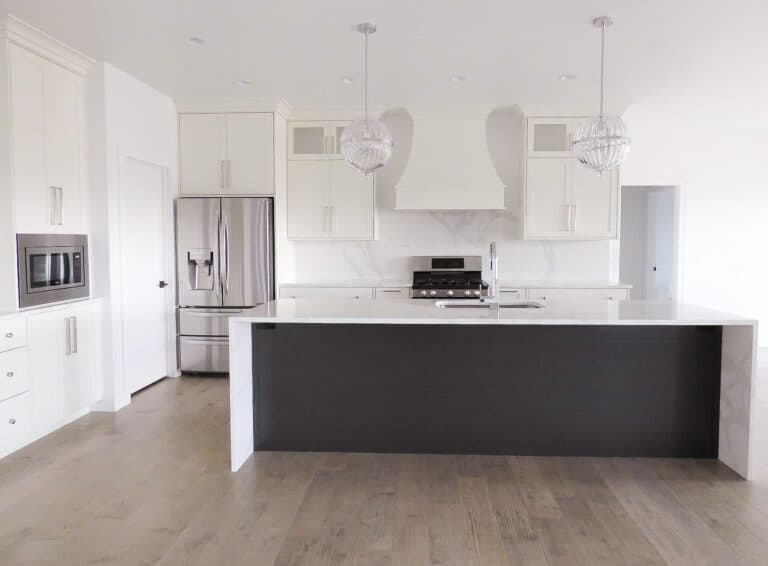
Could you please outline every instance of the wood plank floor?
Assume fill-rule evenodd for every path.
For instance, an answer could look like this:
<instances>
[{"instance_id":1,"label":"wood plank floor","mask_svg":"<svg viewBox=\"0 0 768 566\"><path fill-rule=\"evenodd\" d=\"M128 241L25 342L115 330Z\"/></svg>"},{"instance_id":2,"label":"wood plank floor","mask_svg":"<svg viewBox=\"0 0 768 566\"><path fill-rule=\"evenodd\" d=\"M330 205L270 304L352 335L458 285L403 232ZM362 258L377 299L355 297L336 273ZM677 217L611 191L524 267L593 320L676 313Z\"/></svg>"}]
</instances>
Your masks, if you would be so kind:
<instances>
[{"instance_id":1,"label":"wood plank floor","mask_svg":"<svg viewBox=\"0 0 768 566\"><path fill-rule=\"evenodd\" d=\"M279 453L257 453L237 475L228 473L228 383L221 379L182 378L165 380L134 397L132 405L117 414L91 414L0 462L0 565L90 564L315 565L529 564L533 565L658 564L703 565L768 564L768 466L762 445L768 437L768 405L761 394L758 407L760 476L756 482L745 482L715 461L674 460Z\"/></svg>"}]
</instances>

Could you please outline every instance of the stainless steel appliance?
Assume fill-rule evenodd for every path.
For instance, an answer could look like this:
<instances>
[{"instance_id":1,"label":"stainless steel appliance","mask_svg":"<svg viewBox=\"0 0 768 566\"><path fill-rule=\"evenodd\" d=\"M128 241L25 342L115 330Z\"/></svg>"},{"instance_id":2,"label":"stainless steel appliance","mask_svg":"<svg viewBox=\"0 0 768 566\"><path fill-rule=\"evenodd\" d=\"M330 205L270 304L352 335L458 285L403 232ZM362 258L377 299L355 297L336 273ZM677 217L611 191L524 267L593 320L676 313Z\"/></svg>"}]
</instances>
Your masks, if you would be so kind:
<instances>
[{"instance_id":1,"label":"stainless steel appliance","mask_svg":"<svg viewBox=\"0 0 768 566\"><path fill-rule=\"evenodd\" d=\"M49 303L88 297L89 293L88 266L88 244L86 235L46 234L17 234L17 249L19 304L21 308L41 305Z\"/></svg>"},{"instance_id":2,"label":"stainless steel appliance","mask_svg":"<svg viewBox=\"0 0 768 566\"><path fill-rule=\"evenodd\" d=\"M176 203L176 220L179 322L180 367L182 371L224 373L228 372L228 318L233 314L273 299L275 294L274 281L273 199L269 198L179 198Z\"/></svg>"},{"instance_id":3,"label":"stainless steel appliance","mask_svg":"<svg viewBox=\"0 0 768 566\"><path fill-rule=\"evenodd\" d=\"M476 298L488 296L488 284L482 280L482 256L418 256L413 258L413 280L411 290L411 298L426 299Z\"/></svg>"}]
</instances>

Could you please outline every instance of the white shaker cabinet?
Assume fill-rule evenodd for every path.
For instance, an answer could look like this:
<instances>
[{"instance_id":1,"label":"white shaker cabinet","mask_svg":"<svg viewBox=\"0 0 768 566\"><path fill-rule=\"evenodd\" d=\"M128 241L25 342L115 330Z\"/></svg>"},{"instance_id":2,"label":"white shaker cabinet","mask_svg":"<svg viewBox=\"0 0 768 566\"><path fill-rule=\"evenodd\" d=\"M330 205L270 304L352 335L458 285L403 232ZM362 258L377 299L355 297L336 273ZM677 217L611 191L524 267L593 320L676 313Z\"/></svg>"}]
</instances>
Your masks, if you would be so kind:
<instances>
[{"instance_id":1,"label":"white shaker cabinet","mask_svg":"<svg viewBox=\"0 0 768 566\"><path fill-rule=\"evenodd\" d=\"M288 235L289 239L318 240L374 240L376 235L375 191L373 175L363 176L342 160L325 156L319 159L307 159L289 160L287 170L288 197L287 201L288 221Z\"/></svg>"},{"instance_id":2,"label":"white shaker cabinet","mask_svg":"<svg viewBox=\"0 0 768 566\"><path fill-rule=\"evenodd\" d=\"M16 45L10 45L10 56L12 148L16 232L62 233L81 233L87 231L87 212L84 175L85 167L84 118L82 102L82 77Z\"/></svg>"},{"instance_id":3,"label":"white shaker cabinet","mask_svg":"<svg viewBox=\"0 0 768 566\"><path fill-rule=\"evenodd\" d=\"M281 299L287 298L291 299L312 298L328 298L351 299L370 299L374 298L374 289L367 287L314 287L292 286L282 286L279 295Z\"/></svg>"},{"instance_id":4,"label":"white shaker cabinet","mask_svg":"<svg viewBox=\"0 0 768 566\"><path fill-rule=\"evenodd\" d=\"M525 167L524 214L524 238L535 240L583 240L616 239L618 235L619 185L618 170L614 169L600 175L579 163L571 153L572 134L584 118L529 118L527 130L527 155Z\"/></svg>"},{"instance_id":5,"label":"white shaker cabinet","mask_svg":"<svg viewBox=\"0 0 768 566\"><path fill-rule=\"evenodd\" d=\"M274 117L272 113L237 113L215 114L180 114L179 121L180 174L181 193L187 195L219 194L246 195L274 195Z\"/></svg>"},{"instance_id":6,"label":"white shaker cabinet","mask_svg":"<svg viewBox=\"0 0 768 566\"><path fill-rule=\"evenodd\" d=\"M36 437L44 435L88 412L94 400L96 319L96 307L92 304L81 304L29 315L29 346L33 432Z\"/></svg>"}]
</instances>

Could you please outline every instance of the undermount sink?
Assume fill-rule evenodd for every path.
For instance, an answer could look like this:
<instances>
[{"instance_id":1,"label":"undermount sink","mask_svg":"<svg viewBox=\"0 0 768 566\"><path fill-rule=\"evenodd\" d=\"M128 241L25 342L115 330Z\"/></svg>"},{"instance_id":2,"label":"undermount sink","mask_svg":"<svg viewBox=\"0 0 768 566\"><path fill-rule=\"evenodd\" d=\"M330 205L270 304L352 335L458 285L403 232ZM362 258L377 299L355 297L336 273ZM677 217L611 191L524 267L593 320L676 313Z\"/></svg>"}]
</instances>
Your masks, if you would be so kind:
<instances>
[{"instance_id":1,"label":"undermount sink","mask_svg":"<svg viewBox=\"0 0 768 566\"><path fill-rule=\"evenodd\" d=\"M492 305L490 303L486 303L474 300L447 300L443 301L436 301L435 307L439 308L456 309L490 309ZM501 303L497 305L501 309L537 309L544 308L543 304L535 302L513 302L509 303Z\"/></svg>"}]
</instances>

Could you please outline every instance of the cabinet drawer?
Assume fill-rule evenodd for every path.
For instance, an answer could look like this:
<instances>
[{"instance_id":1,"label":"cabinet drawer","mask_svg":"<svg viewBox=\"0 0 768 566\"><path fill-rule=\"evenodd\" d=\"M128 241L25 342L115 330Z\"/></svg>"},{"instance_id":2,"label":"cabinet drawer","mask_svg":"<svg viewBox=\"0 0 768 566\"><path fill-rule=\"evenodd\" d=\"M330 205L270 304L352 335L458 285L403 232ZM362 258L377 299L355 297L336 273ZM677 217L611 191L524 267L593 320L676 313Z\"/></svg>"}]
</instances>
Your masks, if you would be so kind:
<instances>
[{"instance_id":1,"label":"cabinet drawer","mask_svg":"<svg viewBox=\"0 0 768 566\"><path fill-rule=\"evenodd\" d=\"M29 394L25 393L0 402L0 458L20 448L29 442L31 438L31 422L30 399Z\"/></svg>"},{"instance_id":2,"label":"cabinet drawer","mask_svg":"<svg viewBox=\"0 0 768 566\"><path fill-rule=\"evenodd\" d=\"M525 293L523 289L504 289L500 291L500 298L502 302L510 302L525 301Z\"/></svg>"},{"instance_id":3,"label":"cabinet drawer","mask_svg":"<svg viewBox=\"0 0 768 566\"><path fill-rule=\"evenodd\" d=\"M2 352L27 345L27 330L25 317L15 317L0 320L0 352Z\"/></svg>"},{"instance_id":4,"label":"cabinet drawer","mask_svg":"<svg viewBox=\"0 0 768 566\"><path fill-rule=\"evenodd\" d=\"M410 297L409 288L404 287L399 288L375 288L375 299L406 299Z\"/></svg>"},{"instance_id":5,"label":"cabinet drawer","mask_svg":"<svg viewBox=\"0 0 768 566\"><path fill-rule=\"evenodd\" d=\"M29 382L28 365L27 348L20 348L0 354L0 401L4 400L29 390Z\"/></svg>"},{"instance_id":6,"label":"cabinet drawer","mask_svg":"<svg viewBox=\"0 0 768 566\"><path fill-rule=\"evenodd\" d=\"M280 298L332 298L365 299L372 299L374 295L372 288L360 287L283 287L280 291Z\"/></svg>"},{"instance_id":7,"label":"cabinet drawer","mask_svg":"<svg viewBox=\"0 0 768 566\"><path fill-rule=\"evenodd\" d=\"M590 301L600 300L607 301L616 301L628 299L626 289L606 288L596 288L564 289L528 289L528 300L541 302L562 301L581 301L585 300Z\"/></svg>"}]
</instances>

